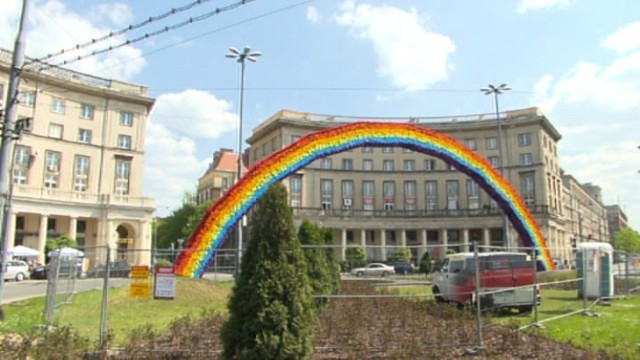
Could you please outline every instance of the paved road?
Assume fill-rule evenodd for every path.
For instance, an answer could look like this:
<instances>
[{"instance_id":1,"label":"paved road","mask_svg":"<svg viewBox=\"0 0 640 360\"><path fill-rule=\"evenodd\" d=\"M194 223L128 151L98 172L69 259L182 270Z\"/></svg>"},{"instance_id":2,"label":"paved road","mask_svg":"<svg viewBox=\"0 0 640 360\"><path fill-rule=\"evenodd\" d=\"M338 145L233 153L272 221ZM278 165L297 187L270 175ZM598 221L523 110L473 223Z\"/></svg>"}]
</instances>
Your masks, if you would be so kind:
<instances>
[{"instance_id":1,"label":"paved road","mask_svg":"<svg viewBox=\"0 0 640 360\"><path fill-rule=\"evenodd\" d=\"M28 280L20 282L10 281L5 282L3 289L3 296L1 304L9 303L32 297L45 296L47 289L47 280ZM97 289L96 290L104 288L102 279L76 279L74 290L78 292ZM130 280L129 279L113 278L109 281L109 287L118 287L128 285Z\"/></svg>"}]
</instances>

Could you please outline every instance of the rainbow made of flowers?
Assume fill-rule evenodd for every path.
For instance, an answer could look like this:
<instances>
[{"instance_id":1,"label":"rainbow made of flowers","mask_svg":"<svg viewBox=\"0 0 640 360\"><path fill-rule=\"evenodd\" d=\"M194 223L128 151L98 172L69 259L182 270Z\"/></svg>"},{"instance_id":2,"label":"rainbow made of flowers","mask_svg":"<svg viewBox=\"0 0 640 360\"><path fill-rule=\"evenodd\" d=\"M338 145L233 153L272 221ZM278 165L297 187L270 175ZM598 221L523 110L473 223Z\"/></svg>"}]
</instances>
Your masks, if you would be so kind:
<instances>
[{"instance_id":1,"label":"rainbow made of flowers","mask_svg":"<svg viewBox=\"0 0 640 360\"><path fill-rule=\"evenodd\" d=\"M485 158L472 151L450 136L430 129L406 123L356 122L311 133L259 162L252 167L229 191L209 208L189 240L176 265L176 274L191 277L200 277L216 251L232 228L265 192L270 185L279 181L317 159L354 148L365 146L394 146L407 148L442 159L470 177L497 202L511 222L526 247L533 247L546 269L554 269L552 258L540 229L527 207L516 191Z\"/></svg>"}]
</instances>

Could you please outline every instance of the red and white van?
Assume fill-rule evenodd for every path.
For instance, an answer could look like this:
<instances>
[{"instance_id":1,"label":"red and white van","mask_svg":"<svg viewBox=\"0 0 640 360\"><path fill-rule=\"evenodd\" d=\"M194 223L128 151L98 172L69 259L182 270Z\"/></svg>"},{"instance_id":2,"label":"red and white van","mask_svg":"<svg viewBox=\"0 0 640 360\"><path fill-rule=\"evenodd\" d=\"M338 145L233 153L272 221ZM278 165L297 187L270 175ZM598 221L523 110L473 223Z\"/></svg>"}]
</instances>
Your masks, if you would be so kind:
<instances>
[{"instance_id":1,"label":"red and white van","mask_svg":"<svg viewBox=\"0 0 640 360\"><path fill-rule=\"evenodd\" d=\"M522 312L530 312L535 302L540 303L539 287L534 286L535 271L530 257L527 253L511 252L490 252L486 253L478 253L479 265L479 275L481 307L485 309L508 308L514 308ZM440 302L449 301L461 304L475 304L476 292L476 265L474 253L449 254L437 267L433 279L432 290L436 301Z\"/></svg>"}]
</instances>

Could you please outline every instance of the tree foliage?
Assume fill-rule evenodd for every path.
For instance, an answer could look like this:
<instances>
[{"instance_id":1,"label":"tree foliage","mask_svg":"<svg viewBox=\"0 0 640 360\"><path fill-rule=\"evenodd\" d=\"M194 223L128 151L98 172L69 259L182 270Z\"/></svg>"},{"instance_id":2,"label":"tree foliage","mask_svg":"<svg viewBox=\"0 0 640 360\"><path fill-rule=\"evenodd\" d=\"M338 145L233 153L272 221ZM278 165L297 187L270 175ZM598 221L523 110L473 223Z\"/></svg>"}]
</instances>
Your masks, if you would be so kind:
<instances>
[{"instance_id":1,"label":"tree foliage","mask_svg":"<svg viewBox=\"0 0 640 360\"><path fill-rule=\"evenodd\" d=\"M410 262L411 258L412 258L412 254L410 249L406 247L401 247L403 248L396 248L394 251L393 255L393 259L394 261L403 262Z\"/></svg>"},{"instance_id":2,"label":"tree foliage","mask_svg":"<svg viewBox=\"0 0 640 360\"><path fill-rule=\"evenodd\" d=\"M331 287L331 293L336 295L339 291L340 287L340 272L341 268L336 252L335 248L333 247L334 243L333 231L328 228L323 228L324 236L324 244L328 246L326 250L327 263L331 277L330 283Z\"/></svg>"},{"instance_id":3,"label":"tree foliage","mask_svg":"<svg viewBox=\"0 0 640 360\"><path fill-rule=\"evenodd\" d=\"M616 250L631 253L640 253L640 234L636 231L629 227L626 227L615 234L614 239L614 246Z\"/></svg>"},{"instance_id":4,"label":"tree foliage","mask_svg":"<svg viewBox=\"0 0 640 360\"><path fill-rule=\"evenodd\" d=\"M351 268L363 266L366 264L366 250L362 247L350 247L345 250L345 254L347 265Z\"/></svg>"},{"instance_id":5,"label":"tree foliage","mask_svg":"<svg viewBox=\"0 0 640 360\"><path fill-rule=\"evenodd\" d=\"M430 274L433 268L432 258L430 252L426 251L423 255L420 261L419 268L419 272L425 274Z\"/></svg>"},{"instance_id":6,"label":"tree foliage","mask_svg":"<svg viewBox=\"0 0 640 360\"><path fill-rule=\"evenodd\" d=\"M73 248L77 248L78 246L77 241L65 235L52 239L48 239L45 244L45 254L48 254L50 251L66 247Z\"/></svg>"},{"instance_id":7,"label":"tree foliage","mask_svg":"<svg viewBox=\"0 0 640 360\"><path fill-rule=\"evenodd\" d=\"M241 272L237 278L229 303L230 317L221 330L221 337L224 349L222 358L231 359L302 359L309 358L313 349L313 337L316 320L304 255L296 234L291 212L287 202L287 193L283 184L275 184L270 187L257 203L250 222L250 234L247 248L242 261Z\"/></svg>"}]
</instances>

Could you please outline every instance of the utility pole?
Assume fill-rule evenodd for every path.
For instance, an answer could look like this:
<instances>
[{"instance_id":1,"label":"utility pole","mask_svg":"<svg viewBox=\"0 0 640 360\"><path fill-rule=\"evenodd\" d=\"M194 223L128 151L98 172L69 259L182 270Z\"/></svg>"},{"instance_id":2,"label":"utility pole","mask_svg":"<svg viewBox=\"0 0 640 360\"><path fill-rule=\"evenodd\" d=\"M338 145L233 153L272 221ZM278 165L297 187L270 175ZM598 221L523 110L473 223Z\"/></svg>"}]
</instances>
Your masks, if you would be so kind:
<instances>
[{"instance_id":1,"label":"utility pole","mask_svg":"<svg viewBox=\"0 0 640 360\"><path fill-rule=\"evenodd\" d=\"M8 233L7 225L11 209L11 178L10 174L13 160L11 155L13 154L13 142L17 135L15 123L21 73L24 61L25 41L24 29L28 13L28 0L23 0L23 5L19 27L15 42L9 80L7 95L5 105L5 116L1 130L2 138L0 145L0 239L2 244L0 251L0 260L2 267L0 271L0 301L2 300L3 294L5 268L9 238L12 235ZM4 320L4 313L0 304L0 320Z\"/></svg>"}]
</instances>

